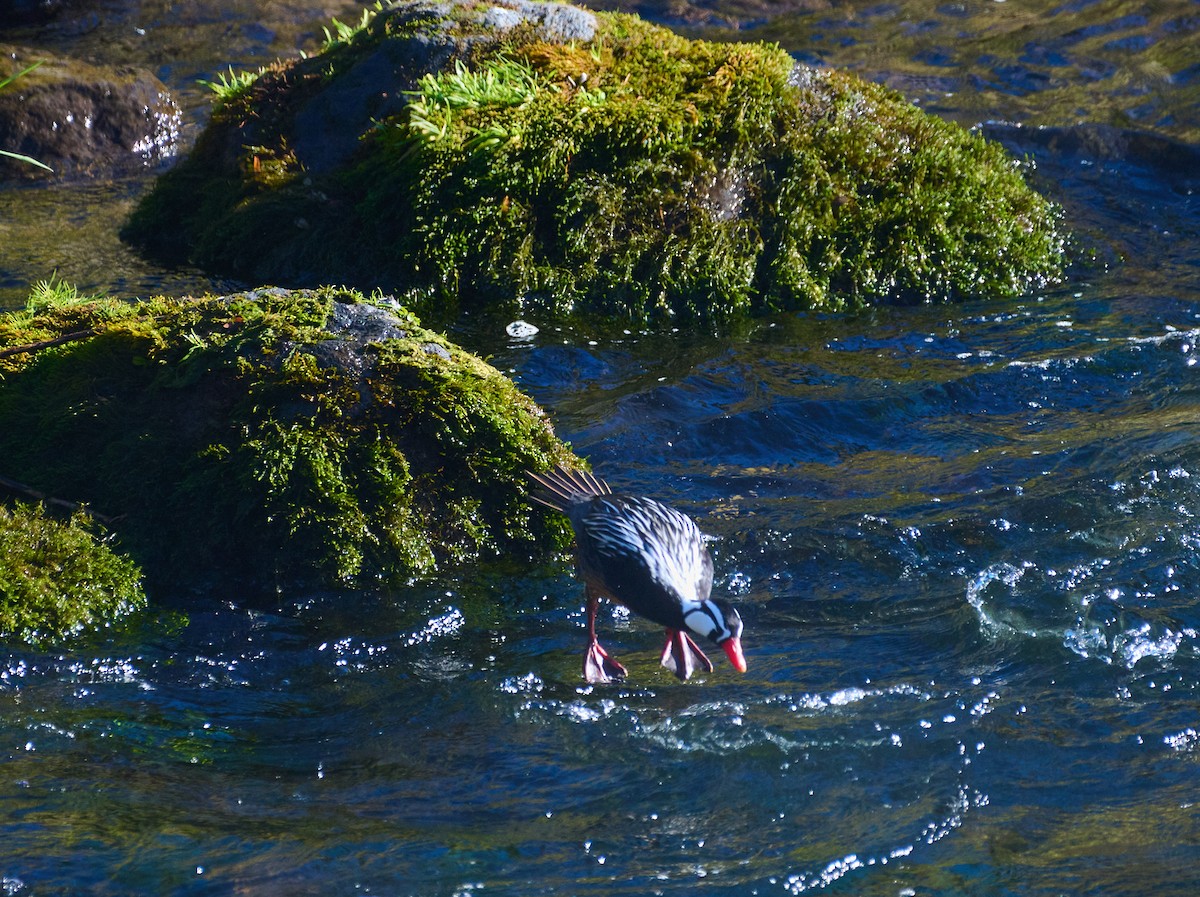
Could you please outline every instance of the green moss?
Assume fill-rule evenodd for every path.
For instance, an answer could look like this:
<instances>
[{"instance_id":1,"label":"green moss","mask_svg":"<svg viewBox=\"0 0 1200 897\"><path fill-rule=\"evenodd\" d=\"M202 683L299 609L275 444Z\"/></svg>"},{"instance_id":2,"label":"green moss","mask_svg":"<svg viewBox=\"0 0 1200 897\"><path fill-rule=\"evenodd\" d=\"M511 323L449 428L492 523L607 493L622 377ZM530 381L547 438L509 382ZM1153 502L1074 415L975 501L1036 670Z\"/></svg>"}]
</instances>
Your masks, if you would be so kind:
<instances>
[{"instance_id":1,"label":"green moss","mask_svg":"<svg viewBox=\"0 0 1200 897\"><path fill-rule=\"evenodd\" d=\"M54 642L86 628L104 626L145 604L140 571L132 561L116 553L96 537L94 525L83 511L64 521L47 516L40 506L17 504L11 507L0 506L0 637L36 643Z\"/></svg>"},{"instance_id":2,"label":"green moss","mask_svg":"<svg viewBox=\"0 0 1200 897\"><path fill-rule=\"evenodd\" d=\"M10 365L0 386L0 449L8 474L49 493L70 495L119 520L123 540L154 579L215 579L230 575L268 585L279 579L316 579L336 584L393 581L433 571L441 565L506 552L532 554L558 550L570 541L564 528L529 509L523 471L573 460L536 405L495 369L423 327L404 309L372 304L356 293L325 288L317 291L260 290L228 297L160 298L129 305L118 315L104 302L0 318L0 351L100 323L88 337L2 359Z\"/></svg>"},{"instance_id":3,"label":"green moss","mask_svg":"<svg viewBox=\"0 0 1200 897\"><path fill-rule=\"evenodd\" d=\"M803 69L776 45L694 42L628 15L600 15L593 42L555 45L520 27L501 40L477 41L446 70L421 76L401 113L372 123L352 164L321 178L287 178L241 168L240 189L227 193L229 165L209 149L230 144L240 126L222 116L190 160L165 177L135 217L129 233L147 244L164 235L195 248L194 262L261 278L296 277L309 272L428 297L440 308L482 303L540 308L556 314L584 311L644 322L723 321L745 313L1020 294L1060 275L1063 247L1059 210L1026 187L1018 165L997 145L924 113L885 89L850 75ZM312 98L312 60L276 74L236 117L257 122L245 146L271 146L286 157L288 112ZM412 39L413 7L401 5L336 46L324 77L331 85L387 39L392 18L410 26L401 39ZM224 208L206 214L179 213L188 227L163 226L175 207L195 209L200 171L216 180ZM277 138L263 139L266 120L280 128Z\"/></svg>"}]
</instances>

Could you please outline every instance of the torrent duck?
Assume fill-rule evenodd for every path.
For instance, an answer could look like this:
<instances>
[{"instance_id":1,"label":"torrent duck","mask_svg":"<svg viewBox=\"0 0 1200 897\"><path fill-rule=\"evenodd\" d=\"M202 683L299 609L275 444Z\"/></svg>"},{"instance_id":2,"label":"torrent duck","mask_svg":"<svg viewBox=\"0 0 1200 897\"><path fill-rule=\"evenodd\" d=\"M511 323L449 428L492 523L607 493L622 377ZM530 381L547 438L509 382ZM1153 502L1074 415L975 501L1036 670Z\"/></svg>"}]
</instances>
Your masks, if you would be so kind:
<instances>
[{"instance_id":1,"label":"torrent duck","mask_svg":"<svg viewBox=\"0 0 1200 897\"><path fill-rule=\"evenodd\" d=\"M746 665L740 642L743 624L736 610L725 600L709 598L714 568L699 528L689 516L650 498L614 494L602 479L587 472L559 467L549 472L528 474L538 487L531 498L567 516L576 536L577 571L585 583L589 642L582 671L589 684L624 679L628 672L600 646L594 627L600 595L605 595L635 613L665 627L667 639L661 658L662 665L684 681L698 668L711 673L713 666L688 633L708 638L723 649L736 670L745 673Z\"/></svg>"}]
</instances>

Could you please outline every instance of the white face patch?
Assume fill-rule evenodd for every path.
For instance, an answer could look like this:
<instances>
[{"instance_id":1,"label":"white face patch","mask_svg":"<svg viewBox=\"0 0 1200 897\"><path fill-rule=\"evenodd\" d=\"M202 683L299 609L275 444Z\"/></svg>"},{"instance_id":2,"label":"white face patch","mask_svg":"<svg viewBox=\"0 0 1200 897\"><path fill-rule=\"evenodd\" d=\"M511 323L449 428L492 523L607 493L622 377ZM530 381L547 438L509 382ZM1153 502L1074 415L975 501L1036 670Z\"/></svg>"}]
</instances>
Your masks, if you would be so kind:
<instances>
[{"instance_id":1,"label":"white face patch","mask_svg":"<svg viewBox=\"0 0 1200 897\"><path fill-rule=\"evenodd\" d=\"M716 610L708 601L697 604L685 612L684 619L686 625L691 631L714 641L718 641L729 634L723 625Z\"/></svg>"}]
</instances>

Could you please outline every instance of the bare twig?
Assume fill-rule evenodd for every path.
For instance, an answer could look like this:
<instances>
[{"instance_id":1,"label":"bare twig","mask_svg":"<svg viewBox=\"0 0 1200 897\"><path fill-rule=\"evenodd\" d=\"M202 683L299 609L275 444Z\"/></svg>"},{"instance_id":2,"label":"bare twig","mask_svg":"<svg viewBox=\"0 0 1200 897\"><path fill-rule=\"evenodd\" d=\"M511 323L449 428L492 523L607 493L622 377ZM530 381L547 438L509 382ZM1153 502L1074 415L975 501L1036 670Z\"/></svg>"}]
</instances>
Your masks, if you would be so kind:
<instances>
[{"instance_id":1,"label":"bare twig","mask_svg":"<svg viewBox=\"0 0 1200 897\"><path fill-rule=\"evenodd\" d=\"M20 495L48 504L67 509L73 512L83 510L91 517L107 525L111 525L115 519L97 513L91 510L85 505L80 503L45 495L45 494L23 483L0 475L0 487L15 494Z\"/></svg>"},{"instance_id":2,"label":"bare twig","mask_svg":"<svg viewBox=\"0 0 1200 897\"><path fill-rule=\"evenodd\" d=\"M37 352L42 349L95 336L101 332L101 328L95 327L86 330L73 332L61 335L55 338L21 346L17 346L0 349L0 358L21 354Z\"/></svg>"}]
</instances>

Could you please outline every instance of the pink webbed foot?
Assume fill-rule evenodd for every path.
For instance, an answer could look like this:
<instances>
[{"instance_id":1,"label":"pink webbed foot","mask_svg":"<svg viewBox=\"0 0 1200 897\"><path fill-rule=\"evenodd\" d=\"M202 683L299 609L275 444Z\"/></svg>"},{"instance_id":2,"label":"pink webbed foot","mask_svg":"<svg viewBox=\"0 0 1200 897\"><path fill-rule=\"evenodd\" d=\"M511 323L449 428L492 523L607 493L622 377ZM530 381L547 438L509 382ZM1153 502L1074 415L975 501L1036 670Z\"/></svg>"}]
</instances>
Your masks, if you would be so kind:
<instances>
[{"instance_id":1,"label":"pink webbed foot","mask_svg":"<svg viewBox=\"0 0 1200 897\"><path fill-rule=\"evenodd\" d=\"M586 681L592 684L599 684L624 680L627 675L627 670L618 662L610 657L597 641L593 641L585 653L583 665L583 674Z\"/></svg>"},{"instance_id":2,"label":"pink webbed foot","mask_svg":"<svg viewBox=\"0 0 1200 897\"><path fill-rule=\"evenodd\" d=\"M694 642L687 633L674 630L667 630L667 641L661 657L661 665L670 671L681 680L686 681L698 669L711 673L714 669L713 664Z\"/></svg>"}]
</instances>

